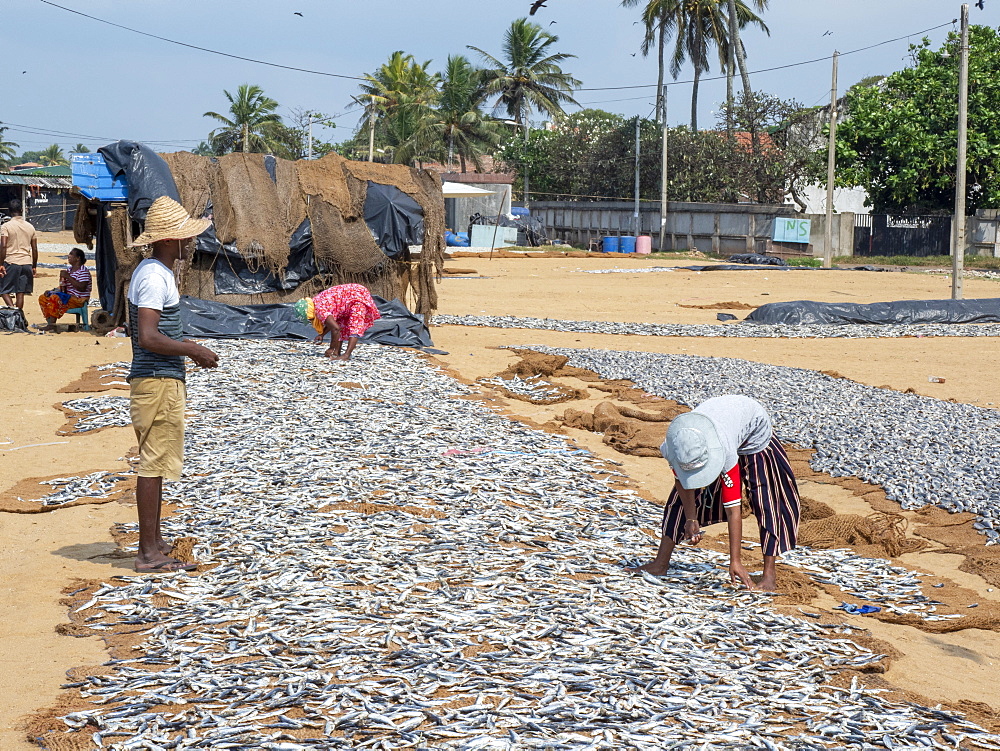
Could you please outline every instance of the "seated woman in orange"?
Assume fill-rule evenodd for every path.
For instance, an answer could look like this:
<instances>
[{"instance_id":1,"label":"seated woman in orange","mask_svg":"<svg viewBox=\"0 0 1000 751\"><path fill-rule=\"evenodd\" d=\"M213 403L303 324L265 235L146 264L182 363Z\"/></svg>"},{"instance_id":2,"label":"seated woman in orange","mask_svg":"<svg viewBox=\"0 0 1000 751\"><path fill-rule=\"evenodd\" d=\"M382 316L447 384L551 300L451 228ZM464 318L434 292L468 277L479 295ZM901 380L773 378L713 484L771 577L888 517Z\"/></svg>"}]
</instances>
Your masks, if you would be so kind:
<instances>
[{"instance_id":1,"label":"seated woman in orange","mask_svg":"<svg viewBox=\"0 0 1000 751\"><path fill-rule=\"evenodd\" d=\"M60 272L59 288L44 292L39 298L40 307L48 325L39 328L43 331L56 331L56 321L65 315L68 310L82 307L88 304L92 289L92 277L89 269L85 267L86 259L84 252L79 248L73 248L68 255L69 269Z\"/></svg>"},{"instance_id":2,"label":"seated woman in orange","mask_svg":"<svg viewBox=\"0 0 1000 751\"><path fill-rule=\"evenodd\" d=\"M315 341L322 342L328 332L331 337L331 344L324 354L330 359L349 360L361 336L381 317L370 293L364 286L357 284L347 284L332 287L311 298L303 298L294 305L296 313L301 320L311 323L318 333ZM342 343L347 341L346 352L342 353Z\"/></svg>"}]
</instances>

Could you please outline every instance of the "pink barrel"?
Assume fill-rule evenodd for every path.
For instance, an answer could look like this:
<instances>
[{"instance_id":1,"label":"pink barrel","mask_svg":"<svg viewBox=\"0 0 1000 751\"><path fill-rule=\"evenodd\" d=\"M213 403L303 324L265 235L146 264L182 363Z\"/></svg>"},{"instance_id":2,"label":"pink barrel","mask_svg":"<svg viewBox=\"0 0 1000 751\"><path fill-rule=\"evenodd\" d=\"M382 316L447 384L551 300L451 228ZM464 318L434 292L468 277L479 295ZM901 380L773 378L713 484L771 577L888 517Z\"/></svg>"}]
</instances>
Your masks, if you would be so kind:
<instances>
[{"instance_id":1,"label":"pink barrel","mask_svg":"<svg viewBox=\"0 0 1000 751\"><path fill-rule=\"evenodd\" d=\"M637 238L636 245L636 252L639 254L650 254L651 252L652 244L651 237L641 235Z\"/></svg>"}]
</instances>

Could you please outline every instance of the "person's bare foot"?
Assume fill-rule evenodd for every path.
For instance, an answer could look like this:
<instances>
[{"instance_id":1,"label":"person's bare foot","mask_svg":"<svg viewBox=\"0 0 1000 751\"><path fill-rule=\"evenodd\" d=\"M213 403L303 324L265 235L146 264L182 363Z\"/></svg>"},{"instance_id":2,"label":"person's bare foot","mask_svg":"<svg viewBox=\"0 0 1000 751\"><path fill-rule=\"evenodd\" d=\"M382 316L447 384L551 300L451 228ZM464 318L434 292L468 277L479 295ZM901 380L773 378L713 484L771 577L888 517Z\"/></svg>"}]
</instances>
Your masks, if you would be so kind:
<instances>
[{"instance_id":1,"label":"person's bare foot","mask_svg":"<svg viewBox=\"0 0 1000 751\"><path fill-rule=\"evenodd\" d=\"M752 590L757 591L776 593L778 591L776 581L776 579L770 578L762 578Z\"/></svg>"},{"instance_id":2,"label":"person's bare foot","mask_svg":"<svg viewBox=\"0 0 1000 751\"><path fill-rule=\"evenodd\" d=\"M666 574L669 568L669 563L665 564L658 564L655 560L641 566L635 567L626 567L626 571L633 574L640 574L644 572L649 573L655 576L662 576Z\"/></svg>"},{"instance_id":3,"label":"person's bare foot","mask_svg":"<svg viewBox=\"0 0 1000 751\"><path fill-rule=\"evenodd\" d=\"M150 560L141 560L137 557L134 564L134 568L137 573L167 573L179 571L192 571L197 569L198 563L188 563L172 558L165 556L161 556L163 557Z\"/></svg>"},{"instance_id":4,"label":"person's bare foot","mask_svg":"<svg viewBox=\"0 0 1000 751\"><path fill-rule=\"evenodd\" d=\"M162 537L157 540L157 546L160 552L161 552L165 555L169 555L173 549L173 544L166 542Z\"/></svg>"}]
</instances>

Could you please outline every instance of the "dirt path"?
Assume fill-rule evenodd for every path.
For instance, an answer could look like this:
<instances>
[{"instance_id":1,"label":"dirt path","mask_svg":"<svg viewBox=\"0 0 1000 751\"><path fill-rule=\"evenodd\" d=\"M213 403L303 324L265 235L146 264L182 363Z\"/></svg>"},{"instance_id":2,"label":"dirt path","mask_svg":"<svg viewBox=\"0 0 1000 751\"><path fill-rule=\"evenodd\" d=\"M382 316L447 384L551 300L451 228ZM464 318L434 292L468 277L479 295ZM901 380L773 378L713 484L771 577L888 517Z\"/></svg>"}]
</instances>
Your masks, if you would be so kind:
<instances>
[{"instance_id":1,"label":"dirt path","mask_svg":"<svg viewBox=\"0 0 1000 751\"><path fill-rule=\"evenodd\" d=\"M640 263L631 259L462 259L453 264L491 278L446 277L440 284L441 313L536 315L551 318L667 322L714 323L716 310L678 307L732 301L756 305L769 301L800 299L867 302L892 299L948 297L947 279L920 274L847 272L680 272L598 275L571 273L576 268L608 268ZM54 704L68 668L105 660L99 640L60 635L56 629L68 621L63 591L79 578L105 577L130 570L126 560L108 556L115 550L109 529L115 523L134 519L132 506L112 503L30 515L0 513L0 693L8 698L0 706L0 749L30 748L17 724L26 713ZM1000 358L993 339L840 340L662 339L477 329L451 326L432 330L436 345L450 352L439 361L469 381L501 371L516 357L496 346L531 343L740 357L755 361L832 371L861 382L987 406L996 398L995 377ZM0 394L0 495L29 478L126 469L123 458L135 441L130 429L116 428L85 435L56 436L66 419L53 405L77 396L57 393L92 365L130 359L129 342L68 333L55 336L0 335L0 360L5 366L5 387ZM882 639L891 640L901 652L884 677L937 701L974 698L1000 708L1000 693L990 678L1000 657L998 633L968 630L954 634L928 634L911 627L846 616ZM594 433L574 431L574 441L618 463L652 502L666 498L662 460L617 454ZM948 577L985 598L995 595L984 581L957 568L962 556L931 551L911 554L907 564ZM551 422L567 405L546 408L506 399L501 404L510 414L542 424ZM811 483L807 490L841 510L865 510L839 488ZM1000 296L1000 284L971 279L966 282L966 296ZM42 320L36 304L25 310L31 323ZM826 596L808 607L830 607L834 598ZM927 383L929 374L947 378L944 384ZM607 396L593 391L588 404Z\"/></svg>"}]
</instances>

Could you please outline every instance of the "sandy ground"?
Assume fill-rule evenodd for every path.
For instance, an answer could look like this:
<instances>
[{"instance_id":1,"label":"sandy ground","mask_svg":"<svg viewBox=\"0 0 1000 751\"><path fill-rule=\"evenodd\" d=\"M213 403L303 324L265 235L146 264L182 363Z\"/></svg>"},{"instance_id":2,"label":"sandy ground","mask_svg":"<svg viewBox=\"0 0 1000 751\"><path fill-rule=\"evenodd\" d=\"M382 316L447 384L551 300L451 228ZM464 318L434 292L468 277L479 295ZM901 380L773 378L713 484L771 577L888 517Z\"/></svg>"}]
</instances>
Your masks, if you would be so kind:
<instances>
[{"instance_id":1,"label":"sandy ground","mask_svg":"<svg viewBox=\"0 0 1000 751\"><path fill-rule=\"evenodd\" d=\"M895 299L927 299L948 297L948 278L913 273L777 271L589 275L574 270L651 265L638 259L461 259L449 262L449 266L476 269L476 277L445 277L439 288L442 313L535 315L552 318L627 321L714 323L716 311L677 307L734 300L756 306L768 301L803 299L868 302ZM25 715L54 704L70 667L101 663L106 657L99 639L61 636L56 629L69 620L61 599L78 579L100 578L130 571L128 559L115 558L110 526L134 518L134 508L124 503L78 506L40 514L0 513L0 691L0 749L31 748L18 726ZM433 328L434 344L450 353L435 360L469 382L499 372L516 359L502 345L537 344L715 355L836 372L862 382L985 406L1000 401L994 383L1000 357L994 340L974 338L875 340L662 339L479 329L447 326ZM28 479L126 468L123 458L135 441L130 429L118 428L80 435L56 435L66 420L54 406L72 397L57 391L79 378L89 366L130 359L127 340L99 339L88 333L0 336L0 359L5 369L5 384L0 403L0 497L17 485L22 493ZM843 616L893 644L902 654L882 678L936 702L979 701L1000 709L1000 691L993 677L1000 659L1000 632L972 629L940 635L857 616ZM662 460L621 455L602 443L600 435L571 430L572 440L617 463L651 502L662 502L668 489ZM974 592L985 604L1000 598L982 578L957 570L962 557L933 551L908 554L907 565L944 577ZM871 510L858 497L835 485L808 482L802 490L846 514ZM489 395L497 406L516 417L551 427L567 405L539 406ZM966 297L1000 296L998 282L967 280ZM824 592L806 607L815 611L838 604ZM54 283L54 269L35 281L38 292ZM34 300L25 306L30 323L42 321ZM594 390L584 404L595 404L607 396ZM942 385L927 382L929 374L947 378Z\"/></svg>"}]
</instances>

